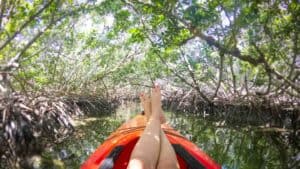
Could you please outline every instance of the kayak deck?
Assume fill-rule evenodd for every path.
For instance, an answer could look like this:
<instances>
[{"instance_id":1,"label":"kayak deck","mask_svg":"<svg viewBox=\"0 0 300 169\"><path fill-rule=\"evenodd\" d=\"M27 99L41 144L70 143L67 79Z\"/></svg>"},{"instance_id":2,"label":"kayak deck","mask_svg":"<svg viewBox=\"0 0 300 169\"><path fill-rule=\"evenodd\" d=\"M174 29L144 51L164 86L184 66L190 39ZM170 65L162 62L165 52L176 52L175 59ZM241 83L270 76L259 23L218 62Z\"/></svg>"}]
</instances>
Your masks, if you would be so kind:
<instances>
[{"instance_id":1,"label":"kayak deck","mask_svg":"<svg viewBox=\"0 0 300 169\"><path fill-rule=\"evenodd\" d=\"M137 115L136 117L122 125L115 132L111 134L103 144L99 146L93 154L82 164L81 169L124 169L127 167L130 157L132 151L134 147L140 136L144 130L146 122L147 122L145 116ZM222 168L194 144L188 140L170 126L163 124L162 127L168 139L172 145L176 153L177 159L179 163L181 169L186 169L190 168L195 169L199 169L208 168L217 169Z\"/></svg>"}]
</instances>

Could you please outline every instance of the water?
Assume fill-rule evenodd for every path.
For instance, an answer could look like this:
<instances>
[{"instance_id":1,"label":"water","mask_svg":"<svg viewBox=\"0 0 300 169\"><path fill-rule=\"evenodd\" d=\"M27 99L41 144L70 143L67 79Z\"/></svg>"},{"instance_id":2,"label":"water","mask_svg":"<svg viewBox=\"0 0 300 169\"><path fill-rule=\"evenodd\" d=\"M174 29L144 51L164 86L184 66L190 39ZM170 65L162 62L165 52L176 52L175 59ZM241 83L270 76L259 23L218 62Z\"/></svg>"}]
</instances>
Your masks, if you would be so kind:
<instances>
[{"instance_id":1,"label":"water","mask_svg":"<svg viewBox=\"0 0 300 169\"><path fill-rule=\"evenodd\" d=\"M232 126L228 126L219 122L209 121L195 115L173 115L170 121L179 131L189 137L191 141L195 143L206 152L214 159L225 168L236 169L236 168L247 169L275 169L299 168L299 161L300 154L296 147L288 142L288 137L291 131L275 128L266 129L258 127L248 126L243 128Z\"/></svg>"},{"instance_id":2,"label":"water","mask_svg":"<svg viewBox=\"0 0 300 169\"><path fill-rule=\"evenodd\" d=\"M289 130L276 128L266 129L259 127L248 126L244 127L226 125L222 122L204 119L203 117L196 115L185 115L178 113L167 112L167 119L170 124L202 149L226 169L262 169L276 169L299 168L300 156L299 149L297 149L297 140L292 144L288 138L291 132ZM38 168L79 168L81 163L104 141L106 137L125 121L134 116L139 111L139 106L133 105L123 105L118 110L116 114L108 116L96 117L89 117L76 120L76 131L73 136L63 142L53 146L49 146L43 155L43 161Z\"/></svg>"}]
</instances>

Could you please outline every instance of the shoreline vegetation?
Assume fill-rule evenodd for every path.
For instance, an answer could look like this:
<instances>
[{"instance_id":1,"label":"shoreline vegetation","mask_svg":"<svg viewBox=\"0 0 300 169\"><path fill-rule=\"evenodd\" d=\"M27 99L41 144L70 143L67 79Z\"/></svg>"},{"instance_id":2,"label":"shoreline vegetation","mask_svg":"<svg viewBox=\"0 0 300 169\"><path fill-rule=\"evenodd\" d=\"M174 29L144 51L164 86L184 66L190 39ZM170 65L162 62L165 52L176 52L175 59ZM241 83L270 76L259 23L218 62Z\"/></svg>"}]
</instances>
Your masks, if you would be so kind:
<instances>
[{"instance_id":1,"label":"shoreline vegetation","mask_svg":"<svg viewBox=\"0 0 300 169\"><path fill-rule=\"evenodd\" d=\"M9 166L13 168L29 168L33 164L31 158L41 155L47 145L56 144L62 142L75 132L73 119L85 116L114 115L117 106L124 102L136 102L138 98L133 96L126 98L130 94L110 99L92 96L80 97L77 98L73 96L69 97L65 96L60 97L47 95L23 95L19 93L15 93L9 98L1 98L0 109L2 113L2 120L0 124L1 130L0 136L1 140L1 167ZM163 103L164 109L187 114L195 114L201 119L216 121L220 127L227 125L238 128L249 126L257 127L258 131L266 132L270 131L278 133L289 133L288 141L298 146L295 140L299 139L299 131L298 120L300 116L298 107L287 107L295 104L287 102L282 105L267 104L263 102L243 102L235 103L215 102L212 106L203 101L198 100L190 93L178 93L178 91L171 93L163 91Z\"/></svg>"},{"instance_id":2,"label":"shoreline vegetation","mask_svg":"<svg viewBox=\"0 0 300 169\"><path fill-rule=\"evenodd\" d=\"M199 114L199 118L209 119L211 116L226 124L264 126L267 130L272 127L292 130L293 138L299 141L300 87L300 17L300 3L296 0L285 1L279 0L265 1L225 0L213 1L179 0L69 0L65 1L53 0L0 0L0 145L1 165L10 165L10 169L29 165L25 160L28 156L41 153L43 145L41 139L49 142L61 141L73 132L72 116L86 116L103 113L112 114L119 104L128 100L137 101L138 93L148 89L156 83L163 87L163 99L165 108L186 114L190 113Z\"/></svg>"}]
</instances>

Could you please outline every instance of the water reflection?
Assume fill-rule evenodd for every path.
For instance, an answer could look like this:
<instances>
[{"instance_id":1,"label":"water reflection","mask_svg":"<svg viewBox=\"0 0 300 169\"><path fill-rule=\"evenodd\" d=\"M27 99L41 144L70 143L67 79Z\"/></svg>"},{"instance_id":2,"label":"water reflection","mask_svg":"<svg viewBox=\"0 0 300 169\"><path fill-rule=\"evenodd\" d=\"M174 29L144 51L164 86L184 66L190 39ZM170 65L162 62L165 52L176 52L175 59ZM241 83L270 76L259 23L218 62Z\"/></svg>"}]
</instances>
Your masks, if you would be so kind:
<instances>
[{"instance_id":1,"label":"water reflection","mask_svg":"<svg viewBox=\"0 0 300 169\"><path fill-rule=\"evenodd\" d=\"M226 169L234 169L238 168L245 169L257 169L264 168L269 169L280 168L284 169L289 168L295 168L299 167L300 155L296 144L291 144L287 137L292 133L287 130L270 129L266 130L258 127L249 127L227 126L223 121L214 121L205 119L201 116L189 114L189 115L184 114L167 112L167 117L170 124L206 152ZM108 116L79 119L75 134L70 138L64 142L58 144L53 147L49 147L43 156L46 162L39 168L79 168L80 164L105 140L105 138L126 120L134 116L140 109L139 105L134 104L130 106L124 104L118 110L116 114Z\"/></svg>"},{"instance_id":2,"label":"water reflection","mask_svg":"<svg viewBox=\"0 0 300 169\"><path fill-rule=\"evenodd\" d=\"M227 126L219 122L210 121L196 116L198 115L190 115L172 114L170 121L171 125L177 129L182 133L191 137L191 141L195 143L219 163L223 165L223 168L233 168L231 169L239 168L248 169L268 168L272 169L276 168L280 168L284 169L289 168L295 168L299 167L299 150L291 144L289 143L288 136L291 131L285 130L271 129L267 130L256 127L247 127L239 128L235 126Z\"/></svg>"},{"instance_id":3,"label":"water reflection","mask_svg":"<svg viewBox=\"0 0 300 169\"><path fill-rule=\"evenodd\" d=\"M51 168L55 169L74 168L79 168L80 166L95 149L106 139L108 135L112 132L119 126L123 123L122 119L116 118L113 116L104 116L100 117L90 117L83 119L76 119L77 124L75 133L69 138L63 142L47 148L43 155L44 161L45 161L39 168Z\"/></svg>"}]
</instances>

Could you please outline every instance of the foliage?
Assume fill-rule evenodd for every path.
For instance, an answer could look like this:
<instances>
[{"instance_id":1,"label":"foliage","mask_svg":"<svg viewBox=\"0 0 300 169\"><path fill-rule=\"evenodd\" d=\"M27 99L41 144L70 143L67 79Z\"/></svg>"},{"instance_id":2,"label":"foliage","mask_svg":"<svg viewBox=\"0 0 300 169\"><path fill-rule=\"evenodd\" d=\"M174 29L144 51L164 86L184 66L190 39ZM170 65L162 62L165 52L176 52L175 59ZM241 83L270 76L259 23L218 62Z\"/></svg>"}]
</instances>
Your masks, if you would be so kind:
<instances>
[{"instance_id":1,"label":"foliage","mask_svg":"<svg viewBox=\"0 0 300 169\"><path fill-rule=\"evenodd\" d=\"M93 93L97 95L107 94L116 88L130 85L149 86L157 79L162 79L177 86L197 91L204 101L210 102L217 97L253 96L257 97L267 95L299 97L299 18L298 14L300 9L297 1L281 1L277 0L273 2L240 0L230 1L226 0L218 1L159 1L120 0L108 1L59 1L53 0L43 1L35 0L16 3L8 1L1 1L0 34L0 59L2 76L1 91L9 93L9 89L26 92L31 91L52 91L58 93L73 93L82 94Z\"/></svg>"},{"instance_id":2,"label":"foliage","mask_svg":"<svg viewBox=\"0 0 300 169\"><path fill-rule=\"evenodd\" d=\"M233 0L178 0L63 0L0 0L0 115L3 119L0 123L0 135L11 120L6 120L6 112L8 101L13 99L17 92L28 97L33 93L40 93L49 97L56 96L68 96L109 97L124 98L137 91L142 87L151 87L156 80L164 83L166 87L165 91L188 93L197 93L197 98L206 103L231 102L246 104L269 101L271 106L279 102L294 108L299 106L300 90L299 84L300 66L300 42L299 38L300 26L300 6L297 0L284 1L280 0L267 1ZM25 120L27 115L13 109L10 117L20 117ZM255 143L258 148L266 143ZM35 111L30 111L29 115L34 115ZM189 100L195 101L194 97ZM33 119L32 124L36 125Z\"/></svg>"}]
</instances>

